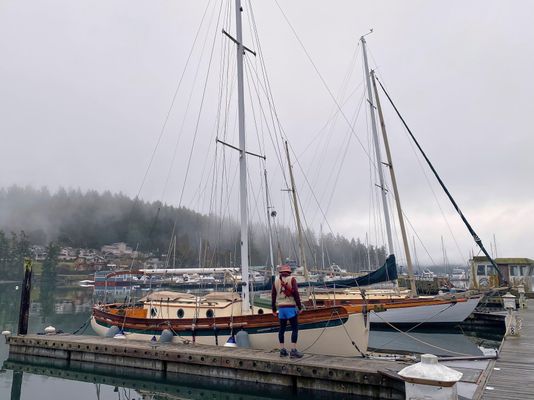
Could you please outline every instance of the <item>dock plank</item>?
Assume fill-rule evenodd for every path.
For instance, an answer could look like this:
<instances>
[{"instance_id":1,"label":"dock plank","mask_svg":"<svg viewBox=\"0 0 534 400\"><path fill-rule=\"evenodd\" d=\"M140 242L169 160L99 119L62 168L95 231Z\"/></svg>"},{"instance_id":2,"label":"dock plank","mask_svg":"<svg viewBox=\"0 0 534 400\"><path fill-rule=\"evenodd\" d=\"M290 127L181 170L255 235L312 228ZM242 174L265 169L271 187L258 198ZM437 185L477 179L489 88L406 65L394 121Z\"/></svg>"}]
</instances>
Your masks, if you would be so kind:
<instances>
[{"instance_id":1,"label":"dock plank","mask_svg":"<svg viewBox=\"0 0 534 400\"><path fill-rule=\"evenodd\" d=\"M522 322L522 328L518 337L513 337L509 336L505 338L501 346L498 359L492 365L480 398L486 400L500 399L529 400L534 399L534 308L527 308L519 311Z\"/></svg>"}]
</instances>

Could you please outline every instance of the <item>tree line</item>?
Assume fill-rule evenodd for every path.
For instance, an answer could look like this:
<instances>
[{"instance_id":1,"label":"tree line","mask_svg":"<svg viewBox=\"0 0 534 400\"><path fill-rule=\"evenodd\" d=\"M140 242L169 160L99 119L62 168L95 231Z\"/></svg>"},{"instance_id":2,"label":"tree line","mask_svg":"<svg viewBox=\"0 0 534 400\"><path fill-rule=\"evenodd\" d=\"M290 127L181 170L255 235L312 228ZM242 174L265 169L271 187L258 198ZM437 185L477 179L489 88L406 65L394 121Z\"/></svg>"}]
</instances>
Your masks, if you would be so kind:
<instances>
[{"instance_id":1,"label":"tree line","mask_svg":"<svg viewBox=\"0 0 534 400\"><path fill-rule=\"evenodd\" d=\"M234 220L213 215L205 215L183 207L178 208L159 202L147 202L118 193L59 189L53 193L46 188L37 189L29 187L11 186L0 190L0 259L4 264L22 263L23 258L29 254L29 246L33 244L48 246L54 245L53 250L58 252L58 246L99 249L104 245L117 242L125 242L134 249L160 257L168 254L169 264L179 266L219 266L240 265L240 247L239 226ZM319 237L309 229L305 234L305 250L308 267L322 266L323 254L326 264L336 263L349 270L372 269L384 262L386 254L383 248L365 245L358 239L351 239L331 233ZM252 265L267 265L270 259L267 228L261 224L252 224L250 231L250 261ZM295 233L287 227L278 226L273 234L274 242L275 264L287 258L297 259L299 252ZM7 234L2 232L20 232Z\"/></svg>"}]
</instances>

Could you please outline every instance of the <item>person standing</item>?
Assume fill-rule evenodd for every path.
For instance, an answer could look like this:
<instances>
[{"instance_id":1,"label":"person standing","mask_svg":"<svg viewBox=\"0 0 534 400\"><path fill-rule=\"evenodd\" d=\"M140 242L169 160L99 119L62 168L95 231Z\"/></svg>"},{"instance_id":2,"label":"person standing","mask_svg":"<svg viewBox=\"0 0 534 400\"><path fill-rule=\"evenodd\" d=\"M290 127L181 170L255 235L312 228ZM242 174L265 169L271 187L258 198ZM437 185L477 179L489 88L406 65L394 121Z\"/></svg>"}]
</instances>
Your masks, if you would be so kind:
<instances>
[{"instance_id":1,"label":"person standing","mask_svg":"<svg viewBox=\"0 0 534 400\"><path fill-rule=\"evenodd\" d=\"M272 310L274 315L278 317L280 325L278 336L279 340L281 357L290 356L290 358L300 358L304 355L297 350L298 330L298 315L302 309L302 307L296 279L291 276L291 267L286 264L279 267L279 276L276 277L272 288ZM288 320L292 328L291 341L291 349L289 355L284 343L284 338Z\"/></svg>"}]
</instances>

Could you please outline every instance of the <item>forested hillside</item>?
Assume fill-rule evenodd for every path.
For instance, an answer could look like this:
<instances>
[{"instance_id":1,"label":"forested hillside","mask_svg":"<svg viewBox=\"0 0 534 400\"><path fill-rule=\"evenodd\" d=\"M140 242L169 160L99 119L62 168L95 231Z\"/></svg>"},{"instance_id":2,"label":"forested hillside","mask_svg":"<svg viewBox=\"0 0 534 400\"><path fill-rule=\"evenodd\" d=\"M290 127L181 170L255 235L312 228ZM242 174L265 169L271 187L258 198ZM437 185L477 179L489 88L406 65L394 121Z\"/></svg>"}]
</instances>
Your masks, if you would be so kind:
<instances>
[{"instance_id":1,"label":"forested hillside","mask_svg":"<svg viewBox=\"0 0 534 400\"><path fill-rule=\"evenodd\" d=\"M98 249L103 245L121 241L143 252L160 256L167 253L174 226L177 264L181 266L198 266L200 242L202 242L203 265L228 265L232 263L239 265L239 228L235 221L200 214L185 208L177 208L158 202L149 203L132 199L122 194L100 193L93 191L68 190L61 189L54 193L46 189L23 188L15 186L0 190L0 244L18 246L19 242L44 245L54 242L61 246ZM336 263L350 270L368 269L368 258L372 268L385 260L384 250L372 247L368 249L357 239L348 239L340 235L327 234L323 238L327 264ZM269 251L267 229L262 225L254 225L251 230L250 245L250 256L252 265L265 265L269 258ZM279 227L274 235L275 252L283 258L296 258L298 248L294 234L288 227ZM320 265L322 257L319 237L309 230L306 234L306 247L308 266ZM0 259L5 260L7 256L0 254ZM15 257L12 250L10 258Z\"/></svg>"}]
</instances>

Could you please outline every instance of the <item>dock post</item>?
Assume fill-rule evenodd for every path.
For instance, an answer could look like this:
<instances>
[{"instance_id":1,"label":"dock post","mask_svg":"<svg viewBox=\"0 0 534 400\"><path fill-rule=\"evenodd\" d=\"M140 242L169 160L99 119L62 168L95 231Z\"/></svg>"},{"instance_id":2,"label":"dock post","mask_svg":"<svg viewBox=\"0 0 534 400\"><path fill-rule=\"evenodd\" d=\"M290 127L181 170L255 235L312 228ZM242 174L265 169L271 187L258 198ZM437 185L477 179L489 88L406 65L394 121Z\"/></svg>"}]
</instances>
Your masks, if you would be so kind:
<instances>
[{"instance_id":1,"label":"dock post","mask_svg":"<svg viewBox=\"0 0 534 400\"><path fill-rule=\"evenodd\" d=\"M509 292L502 296L504 308L507 310L507 314L505 318L505 322L506 328L505 336L518 336L521 328L521 322L518 316L516 309L516 297Z\"/></svg>"},{"instance_id":2,"label":"dock post","mask_svg":"<svg viewBox=\"0 0 534 400\"><path fill-rule=\"evenodd\" d=\"M406 399L422 399L445 400L458 400L457 387L457 383L462 377L462 373L446 366L439 364L437 356L430 354L423 354L419 363L407 367L403 369L398 373L405 381Z\"/></svg>"},{"instance_id":3,"label":"dock post","mask_svg":"<svg viewBox=\"0 0 534 400\"><path fill-rule=\"evenodd\" d=\"M18 335L26 335L28 330L29 309L30 305L31 282L32 270L32 260L28 258L25 258L24 263L24 280L22 285L21 296L20 308L19 312L18 331Z\"/></svg>"}]
</instances>

